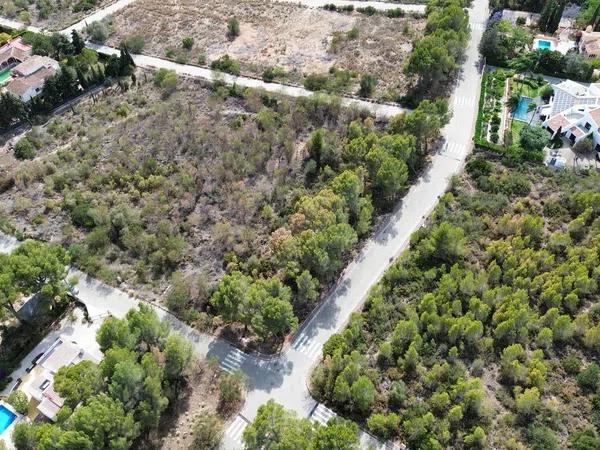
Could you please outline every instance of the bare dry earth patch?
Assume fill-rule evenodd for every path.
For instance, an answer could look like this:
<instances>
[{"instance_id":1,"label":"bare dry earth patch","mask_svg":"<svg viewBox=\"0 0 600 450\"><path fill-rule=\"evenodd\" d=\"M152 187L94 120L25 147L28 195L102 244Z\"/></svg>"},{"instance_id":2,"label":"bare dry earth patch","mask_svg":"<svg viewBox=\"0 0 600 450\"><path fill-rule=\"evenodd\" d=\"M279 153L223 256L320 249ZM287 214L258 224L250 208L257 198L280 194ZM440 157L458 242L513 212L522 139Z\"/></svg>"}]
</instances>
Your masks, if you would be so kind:
<instances>
[{"instance_id":1,"label":"bare dry earth patch","mask_svg":"<svg viewBox=\"0 0 600 450\"><path fill-rule=\"evenodd\" d=\"M300 81L303 75L327 72L332 66L373 75L379 79L378 94L394 95L405 92L407 80L402 72L403 65L412 48L412 42L422 36L425 20L410 17L393 19L382 16L366 16L358 13L344 14L296 5L260 0L224 0L220 2L183 0L145 0L128 6L112 17L114 33L108 43L116 46L125 38L132 35L142 35L145 40L144 53L160 56L176 55L179 60L195 63L204 55L208 63L225 54L239 60L245 73L260 76L266 67L279 66L289 73L288 79ZM344 34L354 28L359 30L359 38L344 41L332 48L334 33ZM232 40L227 35L227 20L233 17L240 22L240 35ZM194 47L189 51L182 48L182 38L194 38Z\"/></svg>"}]
</instances>

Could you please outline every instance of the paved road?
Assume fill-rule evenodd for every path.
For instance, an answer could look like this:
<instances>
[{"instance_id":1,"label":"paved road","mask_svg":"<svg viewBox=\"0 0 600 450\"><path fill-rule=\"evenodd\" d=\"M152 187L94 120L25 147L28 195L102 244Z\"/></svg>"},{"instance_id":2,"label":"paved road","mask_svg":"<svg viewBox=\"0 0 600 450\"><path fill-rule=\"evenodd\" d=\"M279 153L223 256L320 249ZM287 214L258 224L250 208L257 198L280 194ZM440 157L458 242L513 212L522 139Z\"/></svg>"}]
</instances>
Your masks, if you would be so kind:
<instances>
[{"instance_id":1,"label":"paved road","mask_svg":"<svg viewBox=\"0 0 600 450\"><path fill-rule=\"evenodd\" d=\"M480 82L479 59L477 49L488 14L487 0L476 0L470 11L472 33L462 74L451 98L451 104L454 110L453 118L443 131L445 142L439 152L433 157L431 166L406 195L401 204L382 229L367 243L358 257L347 267L336 288L327 298L312 318L299 331L289 347L277 358L266 360L242 353L224 341L200 333L169 316L173 326L189 338L201 356L218 356L223 370L241 369L248 376L248 397L240 415L230 424L225 434L225 447L229 449L241 449L239 439L247 421L253 419L259 406L272 398L303 416L322 421L333 413L311 398L306 385L314 364L320 357L320 349L325 341L344 326L351 312L361 306L369 290L380 278L392 260L406 248L411 234L420 227L447 188L450 178L461 171L465 159L472 147L472 140ZM80 298L92 311L101 314L107 311L120 316L137 303L135 299L120 291L109 287L80 273ZM0 251L10 249L12 244L0 238ZM365 434L362 441L367 442L370 438Z\"/></svg>"},{"instance_id":2,"label":"paved road","mask_svg":"<svg viewBox=\"0 0 600 450\"><path fill-rule=\"evenodd\" d=\"M204 79L210 81L220 80L229 85L235 84L242 87L256 88L293 97L305 97L314 95L315 93L301 87L284 85L277 83L269 83L258 79L241 76L236 76L193 65L182 64L156 57L145 55L132 55L135 63L138 67L153 69L163 68L173 70L182 76ZM341 97L342 103L346 107L354 105L364 108L379 117L390 117L409 110L396 105L384 104L346 97ZM104 54L118 54L119 50L112 47L88 43L88 47Z\"/></svg>"},{"instance_id":3,"label":"paved road","mask_svg":"<svg viewBox=\"0 0 600 450\"><path fill-rule=\"evenodd\" d=\"M322 7L327 4L333 4L337 6L346 6L351 5L357 8L372 7L379 10L387 10L400 8L401 9L408 12L415 12L424 13L426 8L426 4L403 4L381 1L362 1L340 0L275 0L275 1L288 3L301 4L310 7Z\"/></svg>"}]
</instances>

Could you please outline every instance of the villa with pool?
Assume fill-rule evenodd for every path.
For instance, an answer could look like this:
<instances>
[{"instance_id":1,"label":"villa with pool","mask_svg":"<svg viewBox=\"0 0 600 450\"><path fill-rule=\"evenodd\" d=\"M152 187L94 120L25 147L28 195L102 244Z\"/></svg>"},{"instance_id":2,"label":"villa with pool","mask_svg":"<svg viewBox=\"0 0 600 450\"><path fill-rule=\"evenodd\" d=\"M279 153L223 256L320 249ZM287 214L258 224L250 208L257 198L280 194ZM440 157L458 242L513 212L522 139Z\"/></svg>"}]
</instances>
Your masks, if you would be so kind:
<instances>
[{"instance_id":1,"label":"villa with pool","mask_svg":"<svg viewBox=\"0 0 600 450\"><path fill-rule=\"evenodd\" d=\"M560 136L569 140L572 145L586 138L592 139L596 152L600 152L600 83L593 83L587 86L569 80L553 85L554 95L551 99L549 104L541 108L540 115L544 120L542 126L549 131L553 138Z\"/></svg>"}]
</instances>

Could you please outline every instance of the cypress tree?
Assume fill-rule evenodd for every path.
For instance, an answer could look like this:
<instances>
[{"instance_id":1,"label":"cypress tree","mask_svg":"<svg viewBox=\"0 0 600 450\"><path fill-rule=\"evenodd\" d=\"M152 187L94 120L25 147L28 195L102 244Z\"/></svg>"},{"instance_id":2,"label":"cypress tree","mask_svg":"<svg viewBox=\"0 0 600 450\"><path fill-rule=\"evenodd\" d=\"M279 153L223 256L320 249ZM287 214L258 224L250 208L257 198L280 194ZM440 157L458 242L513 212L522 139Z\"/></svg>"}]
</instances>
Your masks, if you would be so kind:
<instances>
[{"instance_id":1,"label":"cypress tree","mask_svg":"<svg viewBox=\"0 0 600 450\"><path fill-rule=\"evenodd\" d=\"M564 0L555 5L554 9L548 24L547 29L548 33L553 33L557 30L561 20L563 12L564 12L565 4Z\"/></svg>"},{"instance_id":2,"label":"cypress tree","mask_svg":"<svg viewBox=\"0 0 600 450\"><path fill-rule=\"evenodd\" d=\"M538 25L541 32L546 32L548 28L548 24L552 16L552 14L556 5L555 0L551 0L546 3L541 13Z\"/></svg>"}]
</instances>

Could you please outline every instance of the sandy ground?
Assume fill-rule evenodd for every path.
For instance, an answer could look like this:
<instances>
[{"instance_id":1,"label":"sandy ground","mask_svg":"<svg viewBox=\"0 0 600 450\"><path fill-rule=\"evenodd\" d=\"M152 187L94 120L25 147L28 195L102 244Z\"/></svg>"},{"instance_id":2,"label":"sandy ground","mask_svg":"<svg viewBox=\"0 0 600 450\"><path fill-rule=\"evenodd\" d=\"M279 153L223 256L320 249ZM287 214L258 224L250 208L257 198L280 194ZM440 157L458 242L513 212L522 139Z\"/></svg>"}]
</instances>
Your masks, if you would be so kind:
<instances>
[{"instance_id":1,"label":"sandy ground","mask_svg":"<svg viewBox=\"0 0 600 450\"><path fill-rule=\"evenodd\" d=\"M291 79L299 80L304 74L326 72L333 66L355 70L360 73L371 73L381 80L379 89L395 88L402 89L405 82L401 68L412 47L411 42L423 33L424 20L411 18L395 19L379 16L370 17L359 14L344 14L290 4L257 0L225 0L217 2L202 0L145 0L128 6L112 17L112 27L115 31L108 43L115 46L128 35L142 35L145 40L144 53L163 57L170 50L173 56L195 64L201 54L209 62L225 54L241 61L245 73L261 76L265 67L278 66L292 73ZM359 29L359 38L354 40L342 40L335 50L331 44L335 33L345 33L355 27ZM240 24L240 35L232 40L227 37L227 20L235 16ZM194 38L194 47L188 51L182 49L181 41L186 37Z\"/></svg>"}]
</instances>

